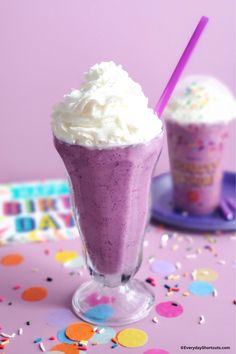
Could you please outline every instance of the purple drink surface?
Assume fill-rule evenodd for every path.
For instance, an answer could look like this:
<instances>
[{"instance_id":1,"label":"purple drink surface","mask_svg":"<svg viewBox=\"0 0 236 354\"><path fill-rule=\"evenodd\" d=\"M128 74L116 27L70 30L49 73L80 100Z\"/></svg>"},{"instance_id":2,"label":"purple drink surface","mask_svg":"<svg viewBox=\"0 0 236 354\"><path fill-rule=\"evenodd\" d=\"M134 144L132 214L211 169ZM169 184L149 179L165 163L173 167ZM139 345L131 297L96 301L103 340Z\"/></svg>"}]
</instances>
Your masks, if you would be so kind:
<instances>
[{"instance_id":1,"label":"purple drink surface","mask_svg":"<svg viewBox=\"0 0 236 354\"><path fill-rule=\"evenodd\" d=\"M193 214L208 214L214 211L219 204L221 192L221 188L223 172L223 156L225 139L227 138L228 124L186 124L182 125L168 120L166 123L168 142L168 146L173 184L174 201L175 207Z\"/></svg>"},{"instance_id":2,"label":"purple drink surface","mask_svg":"<svg viewBox=\"0 0 236 354\"><path fill-rule=\"evenodd\" d=\"M128 277L135 273L140 266L142 253L142 243L146 225L148 220L150 199L149 197L151 180L154 168L160 154L162 145L162 138L158 137L145 144L130 145L126 147L104 148L106 149L89 148L78 145L71 145L54 138L55 146L63 160L69 175L73 193L74 210L88 258L89 265L95 272L106 275L117 274Z\"/></svg>"}]
</instances>

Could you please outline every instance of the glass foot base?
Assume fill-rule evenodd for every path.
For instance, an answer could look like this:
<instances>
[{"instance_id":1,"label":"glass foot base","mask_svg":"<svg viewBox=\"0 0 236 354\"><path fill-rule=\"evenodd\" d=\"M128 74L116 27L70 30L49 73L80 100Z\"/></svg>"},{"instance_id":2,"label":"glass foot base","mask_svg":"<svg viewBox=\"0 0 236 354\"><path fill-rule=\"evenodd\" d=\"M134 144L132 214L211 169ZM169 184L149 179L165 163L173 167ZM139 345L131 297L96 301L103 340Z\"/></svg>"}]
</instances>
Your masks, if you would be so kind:
<instances>
[{"instance_id":1,"label":"glass foot base","mask_svg":"<svg viewBox=\"0 0 236 354\"><path fill-rule=\"evenodd\" d=\"M143 282L133 279L127 283L115 288L106 287L96 281L92 280L82 284L76 291L73 296L72 305L75 314L85 321L95 324L106 326L120 326L134 322L135 322L147 316L153 306L155 298L154 295Z\"/></svg>"}]
</instances>

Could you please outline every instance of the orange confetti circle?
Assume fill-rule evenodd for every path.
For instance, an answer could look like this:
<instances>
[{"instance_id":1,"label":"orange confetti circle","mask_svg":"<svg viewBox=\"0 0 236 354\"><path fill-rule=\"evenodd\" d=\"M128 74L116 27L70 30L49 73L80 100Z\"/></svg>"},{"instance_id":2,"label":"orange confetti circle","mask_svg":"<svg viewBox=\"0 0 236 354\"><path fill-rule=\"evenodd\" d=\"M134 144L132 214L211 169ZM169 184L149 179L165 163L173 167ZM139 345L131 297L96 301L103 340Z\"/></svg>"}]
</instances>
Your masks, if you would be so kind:
<instances>
[{"instance_id":1,"label":"orange confetti circle","mask_svg":"<svg viewBox=\"0 0 236 354\"><path fill-rule=\"evenodd\" d=\"M78 341L83 340L89 340L94 334L93 330L93 326L89 324L85 323L74 323L67 327L66 331L66 335L69 339Z\"/></svg>"},{"instance_id":2,"label":"orange confetti circle","mask_svg":"<svg viewBox=\"0 0 236 354\"><path fill-rule=\"evenodd\" d=\"M42 287L31 287L33 288L29 288L24 291L21 296L24 301L29 301L31 302L38 301L42 300L47 297L48 293L47 289Z\"/></svg>"},{"instance_id":3,"label":"orange confetti circle","mask_svg":"<svg viewBox=\"0 0 236 354\"><path fill-rule=\"evenodd\" d=\"M4 256L1 260L1 264L5 266L13 266L18 265L22 263L24 259L20 254L11 254Z\"/></svg>"},{"instance_id":4,"label":"orange confetti circle","mask_svg":"<svg viewBox=\"0 0 236 354\"><path fill-rule=\"evenodd\" d=\"M59 344L55 346L50 349L51 352L55 351L59 351L65 354L79 354L79 349L78 349L76 344L71 344L61 343L63 344Z\"/></svg>"}]
</instances>

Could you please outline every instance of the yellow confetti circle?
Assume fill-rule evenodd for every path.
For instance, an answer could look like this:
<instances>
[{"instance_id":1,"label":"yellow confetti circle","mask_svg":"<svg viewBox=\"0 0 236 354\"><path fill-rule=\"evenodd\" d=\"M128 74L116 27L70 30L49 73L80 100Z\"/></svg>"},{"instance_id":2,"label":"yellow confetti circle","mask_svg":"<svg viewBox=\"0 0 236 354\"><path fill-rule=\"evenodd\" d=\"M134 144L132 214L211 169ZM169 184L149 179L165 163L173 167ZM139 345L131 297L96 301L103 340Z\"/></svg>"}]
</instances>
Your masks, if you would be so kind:
<instances>
[{"instance_id":1,"label":"yellow confetti circle","mask_svg":"<svg viewBox=\"0 0 236 354\"><path fill-rule=\"evenodd\" d=\"M76 251L70 250L63 250L65 251L60 251L55 254L55 257L54 257L57 262L61 263L65 263L71 261L76 258L78 257L78 253Z\"/></svg>"},{"instance_id":2,"label":"yellow confetti circle","mask_svg":"<svg viewBox=\"0 0 236 354\"><path fill-rule=\"evenodd\" d=\"M147 341L148 339L148 335L142 330L134 328L127 328L127 329L120 331L117 335L117 339L120 345L130 348L134 348L143 346Z\"/></svg>"},{"instance_id":3,"label":"yellow confetti circle","mask_svg":"<svg viewBox=\"0 0 236 354\"><path fill-rule=\"evenodd\" d=\"M194 280L205 281L215 281L218 277L218 273L215 271L209 268L199 268L201 269L197 269L192 273Z\"/></svg>"}]
</instances>

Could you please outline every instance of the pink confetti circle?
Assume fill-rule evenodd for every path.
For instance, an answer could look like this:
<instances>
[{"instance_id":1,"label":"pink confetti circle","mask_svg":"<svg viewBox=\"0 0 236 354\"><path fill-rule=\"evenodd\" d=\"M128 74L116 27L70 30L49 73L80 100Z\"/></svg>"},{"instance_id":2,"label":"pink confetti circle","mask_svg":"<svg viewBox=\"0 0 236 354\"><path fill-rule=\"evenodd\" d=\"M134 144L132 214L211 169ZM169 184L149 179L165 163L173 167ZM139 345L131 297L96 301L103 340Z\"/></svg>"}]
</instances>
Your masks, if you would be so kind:
<instances>
[{"instance_id":1,"label":"pink confetti circle","mask_svg":"<svg viewBox=\"0 0 236 354\"><path fill-rule=\"evenodd\" d=\"M142 354L170 354L170 353L162 349L151 349L146 351Z\"/></svg>"},{"instance_id":2,"label":"pink confetti circle","mask_svg":"<svg viewBox=\"0 0 236 354\"><path fill-rule=\"evenodd\" d=\"M176 317L182 314L183 310L183 307L179 304L175 302L169 301L160 303L156 306L156 312L161 316L170 318L175 317Z\"/></svg>"},{"instance_id":3,"label":"pink confetti circle","mask_svg":"<svg viewBox=\"0 0 236 354\"><path fill-rule=\"evenodd\" d=\"M109 297L105 296L99 297L99 294L95 293L93 293L89 295L85 300L85 302L89 304L90 306L94 306L100 304L108 304L109 302Z\"/></svg>"},{"instance_id":4,"label":"pink confetti circle","mask_svg":"<svg viewBox=\"0 0 236 354\"><path fill-rule=\"evenodd\" d=\"M85 300L85 302L89 304L91 306L95 306L99 304L109 304L110 302L113 303L115 302L115 298L113 297L110 298L106 296L102 296L100 297L98 293L91 293Z\"/></svg>"}]
</instances>

